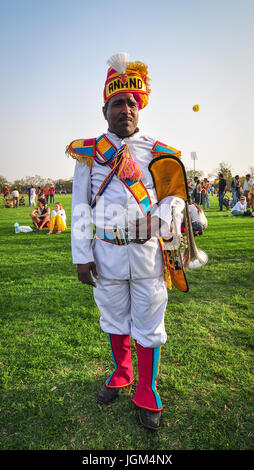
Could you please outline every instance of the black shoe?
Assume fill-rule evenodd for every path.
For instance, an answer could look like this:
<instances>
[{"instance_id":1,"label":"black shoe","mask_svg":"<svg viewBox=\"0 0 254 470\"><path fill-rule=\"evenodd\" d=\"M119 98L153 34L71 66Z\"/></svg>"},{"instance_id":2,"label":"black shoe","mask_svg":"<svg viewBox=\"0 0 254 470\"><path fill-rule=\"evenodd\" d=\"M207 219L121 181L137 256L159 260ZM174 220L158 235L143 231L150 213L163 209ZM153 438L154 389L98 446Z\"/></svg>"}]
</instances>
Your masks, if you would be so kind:
<instances>
[{"instance_id":1,"label":"black shoe","mask_svg":"<svg viewBox=\"0 0 254 470\"><path fill-rule=\"evenodd\" d=\"M145 427L152 430L158 430L160 425L161 411L152 411L142 408L138 408L139 419L141 424Z\"/></svg>"},{"instance_id":2,"label":"black shoe","mask_svg":"<svg viewBox=\"0 0 254 470\"><path fill-rule=\"evenodd\" d=\"M96 399L100 404L104 404L105 405L111 402L118 396L119 390L118 388L108 388L104 383Z\"/></svg>"}]
</instances>

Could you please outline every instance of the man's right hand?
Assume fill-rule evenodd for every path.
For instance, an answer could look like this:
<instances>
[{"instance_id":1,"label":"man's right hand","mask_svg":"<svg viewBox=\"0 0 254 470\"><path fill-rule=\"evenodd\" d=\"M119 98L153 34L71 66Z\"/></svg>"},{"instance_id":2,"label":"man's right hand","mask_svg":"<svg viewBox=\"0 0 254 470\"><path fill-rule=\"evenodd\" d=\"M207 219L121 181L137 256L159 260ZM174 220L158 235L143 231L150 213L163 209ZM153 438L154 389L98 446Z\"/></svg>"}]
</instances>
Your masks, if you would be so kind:
<instances>
[{"instance_id":1,"label":"man's right hand","mask_svg":"<svg viewBox=\"0 0 254 470\"><path fill-rule=\"evenodd\" d=\"M79 281L85 284L91 285L96 288L96 284L93 279L92 274L95 279L98 279L99 277L97 273L96 266L97 265L93 262L88 262L90 263L82 264L78 264L77 267L78 277Z\"/></svg>"}]
</instances>

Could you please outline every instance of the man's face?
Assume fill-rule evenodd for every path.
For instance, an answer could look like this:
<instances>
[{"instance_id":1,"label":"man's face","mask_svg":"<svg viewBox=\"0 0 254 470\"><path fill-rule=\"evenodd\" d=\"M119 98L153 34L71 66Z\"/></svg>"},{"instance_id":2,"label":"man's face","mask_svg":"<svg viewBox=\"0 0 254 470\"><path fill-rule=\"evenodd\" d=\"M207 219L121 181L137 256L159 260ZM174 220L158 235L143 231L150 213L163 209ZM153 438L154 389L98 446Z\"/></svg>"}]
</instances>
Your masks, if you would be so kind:
<instances>
[{"instance_id":1,"label":"man's face","mask_svg":"<svg viewBox=\"0 0 254 470\"><path fill-rule=\"evenodd\" d=\"M132 93L121 93L112 97L109 101L106 107L103 108L104 116L108 123L109 130L117 135L121 137L126 137L132 135L135 131L137 127L138 119L138 105Z\"/></svg>"}]
</instances>

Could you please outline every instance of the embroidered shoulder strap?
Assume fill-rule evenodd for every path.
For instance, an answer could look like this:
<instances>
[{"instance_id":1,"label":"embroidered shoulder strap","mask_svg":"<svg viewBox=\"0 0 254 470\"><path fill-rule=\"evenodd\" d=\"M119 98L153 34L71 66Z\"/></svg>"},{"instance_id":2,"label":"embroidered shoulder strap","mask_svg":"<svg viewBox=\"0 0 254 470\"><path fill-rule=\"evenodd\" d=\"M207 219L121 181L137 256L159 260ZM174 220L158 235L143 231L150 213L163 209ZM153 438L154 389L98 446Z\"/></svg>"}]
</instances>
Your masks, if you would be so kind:
<instances>
[{"instance_id":1,"label":"embroidered shoulder strap","mask_svg":"<svg viewBox=\"0 0 254 470\"><path fill-rule=\"evenodd\" d=\"M105 135L101 135L99 138L85 139L80 139L72 141L66 148L66 155L71 157L79 161L84 162L90 165L92 158L96 157L96 146L99 155L105 157L105 160L111 160L117 150L114 146ZM160 141L156 141L151 151L154 156L158 155L173 155L179 158L182 156L180 151L161 142Z\"/></svg>"},{"instance_id":2,"label":"embroidered shoulder strap","mask_svg":"<svg viewBox=\"0 0 254 470\"><path fill-rule=\"evenodd\" d=\"M96 161L101 164L108 164L113 172L115 165L115 157L123 150L124 146L117 150L110 140L108 139L106 135L101 135L96 141L96 152L97 156L95 158ZM143 214L146 216L148 215L150 211L152 206L149 194L146 188L141 180L132 180L128 177L123 180L121 180L127 189L131 192L138 204ZM106 179L102 184L97 194L92 202L92 206L93 208L96 202L96 198L101 195L103 190L105 189L105 185L108 185L111 180L113 176L112 172L110 172Z\"/></svg>"},{"instance_id":3,"label":"embroidered shoulder strap","mask_svg":"<svg viewBox=\"0 0 254 470\"><path fill-rule=\"evenodd\" d=\"M168 155L177 156L175 157L181 158L181 151L169 146L168 145L158 141L156 141L152 149L152 153L154 157L158 156L159 155Z\"/></svg>"},{"instance_id":4,"label":"embroidered shoulder strap","mask_svg":"<svg viewBox=\"0 0 254 470\"><path fill-rule=\"evenodd\" d=\"M92 165L95 157L96 155L96 138L91 138L93 139L81 139L72 141L66 148L66 152L65 150L66 155L72 157L72 158L85 163L88 165Z\"/></svg>"}]
</instances>

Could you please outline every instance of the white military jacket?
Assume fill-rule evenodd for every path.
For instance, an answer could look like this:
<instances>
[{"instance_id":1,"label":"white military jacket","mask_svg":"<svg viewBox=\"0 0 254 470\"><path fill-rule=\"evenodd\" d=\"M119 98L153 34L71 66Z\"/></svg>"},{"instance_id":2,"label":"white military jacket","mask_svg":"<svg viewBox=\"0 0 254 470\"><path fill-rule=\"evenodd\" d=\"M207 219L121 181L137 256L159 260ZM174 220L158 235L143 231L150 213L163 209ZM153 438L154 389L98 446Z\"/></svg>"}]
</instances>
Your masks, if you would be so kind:
<instances>
[{"instance_id":1,"label":"white military jacket","mask_svg":"<svg viewBox=\"0 0 254 470\"><path fill-rule=\"evenodd\" d=\"M109 165L101 166L95 161L91 169L86 163L81 163L77 161L74 174L72 200L72 250L73 264L84 264L92 261L96 263L98 275L110 279L123 280L153 278L158 277L162 274L163 266L161 249L157 238L153 237L143 245L132 243L120 246L109 243L93 236L93 225L101 228L126 227L129 221L144 217L134 197L117 176L115 175L93 209L90 208L90 204L110 170ZM142 173L141 180L149 193L151 201L155 206L151 214L159 216L170 228L172 217L172 207L176 216L176 222L179 228L184 202L181 198L174 196L168 196L158 204L152 176L149 171L148 167L153 157L151 151L155 143L155 139L142 135L138 132L129 137L121 138L109 131L105 134L118 150L122 145L127 144L134 159L138 163Z\"/></svg>"}]
</instances>

